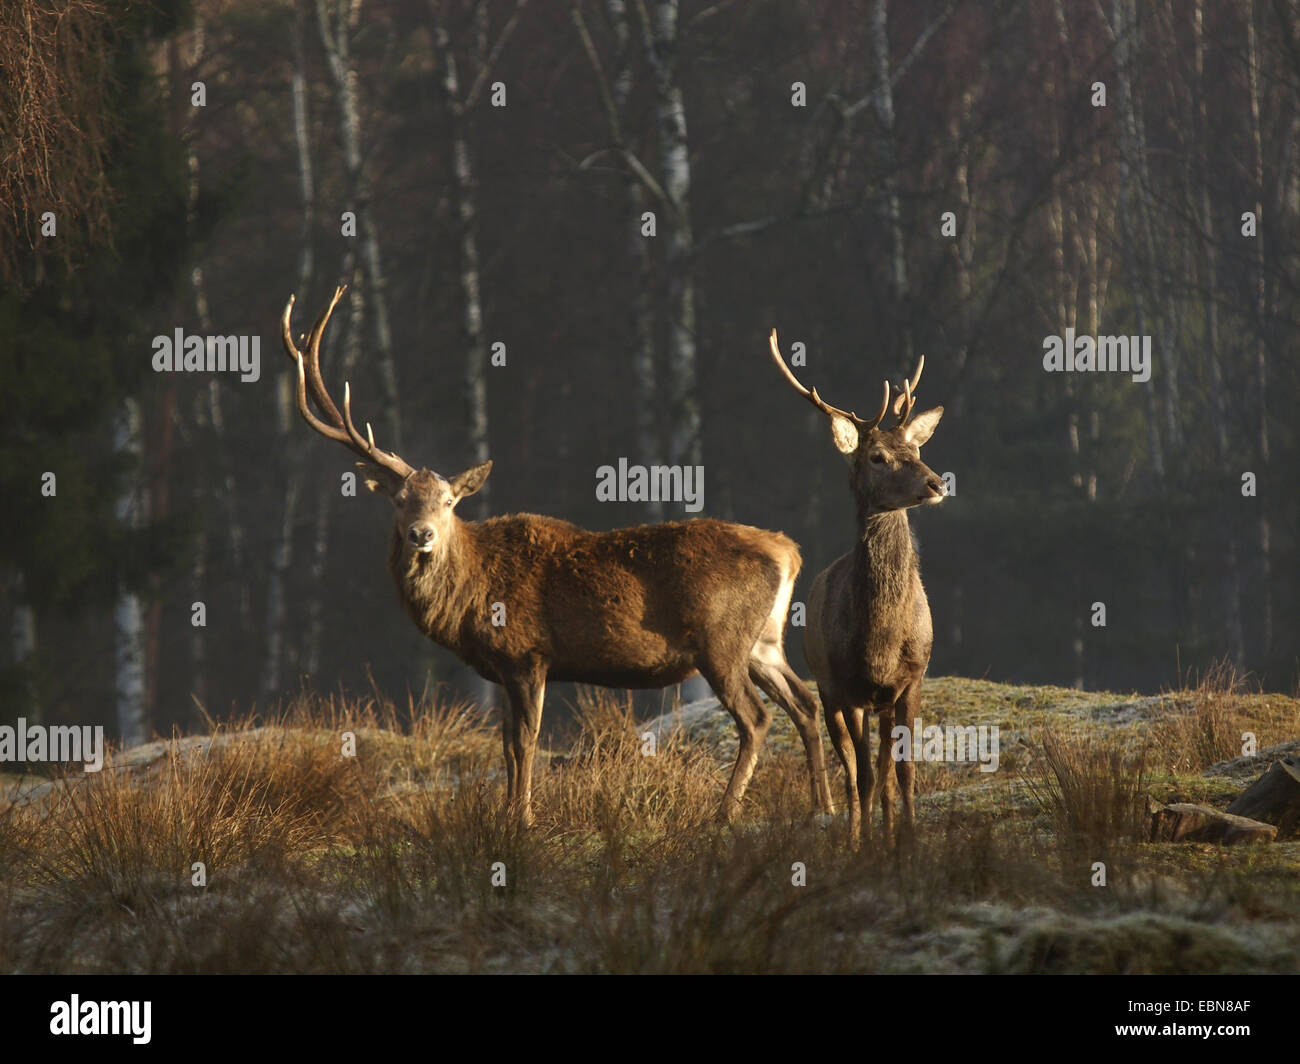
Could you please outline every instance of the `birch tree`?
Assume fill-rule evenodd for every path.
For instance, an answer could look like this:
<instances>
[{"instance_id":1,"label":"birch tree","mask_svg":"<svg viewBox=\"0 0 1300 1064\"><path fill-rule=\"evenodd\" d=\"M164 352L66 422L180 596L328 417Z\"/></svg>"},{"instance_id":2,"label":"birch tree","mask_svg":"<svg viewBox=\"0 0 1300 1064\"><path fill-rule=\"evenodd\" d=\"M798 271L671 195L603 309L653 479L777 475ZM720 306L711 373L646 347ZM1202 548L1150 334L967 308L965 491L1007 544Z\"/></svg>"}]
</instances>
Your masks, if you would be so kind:
<instances>
[{"instance_id":1,"label":"birch tree","mask_svg":"<svg viewBox=\"0 0 1300 1064\"><path fill-rule=\"evenodd\" d=\"M883 166L881 211L889 244L888 273L891 295L897 312L903 319L903 362L910 364L912 360L913 342L910 323L903 311L909 294L906 252L899 195L897 183L898 161L895 149L895 118L888 29L888 0L874 0L871 11L869 26L875 81L872 99L877 122L878 153Z\"/></svg>"},{"instance_id":2,"label":"birch tree","mask_svg":"<svg viewBox=\"0 0 1300 1064\"><path fill-rule=\"evenodd\" d=\"M696 296L693 268L693 241L690 200L692 178L686 115L678 69L679 0L656 0L651 11L637 0L645 49L654 80L659 146L659 161L662 215L659 221L664 243L663 261L668 340L662 400L668 412L667 440L669 465L694 465L701 461L700 407L697 389Z\"/></svg>"},{"instance_id":3,"label":"birch tree","mask_svg":"<svg viewBox=\"0 0 1300 1064\"><path fill-rule=\"evenodd\" d=\"M116 582L116 596L113 614L116 721L120 740L125 747L142 744L146 735L143 612L140 597L120 572ZM144 481L140 471L141 445L141 418L139 404L134 397L123 399L116 415L113 430L113 451L131 470L114 506L115 519L128 536L140 529L146 504Z\"/></svg>"},{"instance_id":4,"label":"birch tree","mask_svg":"<svg viewBox=\"0 0 1300 1064\"><path fill-rule=\"evenodd\" d=\"M1220 338L1218 242L1210 188L1213 160L1211 156L1208 109L1208 87L1205 76L1205 42L1203 3L1195 0L1192 15L1194 44L1195 141L1199 164L1197 196L1203 253L1200 262L1206 318L1206 361L1210 386L1209 420L1216 464L1226 470L1230 453L1225 404L1224 354ZM1229 524L1225 529L1223 591L1226 634L1233 660L1240 666L1245 659L1245 644L1242 623L1241 582L1235 529Z\"/></svg>"},{"instance_id":5,"label":"birch tree","mask_svg":"<svg viewBox=\"0 0 1300 1064\"><path fill-rule=\"evenodd\" d=\"M1110 22L1106 25L1114 48L1117 94L1120 194L1118 214L1121 249L1133 294L1135 324L1140 335L1150 335L1148 307L1138 246L1143 214L1143 183L1142 148L1133 81L1135 58L1135 17L1130 0L1113 0ZM1165 477L1164 444L1161 429L1156 389L1149 380L1144 388L1147 419L1148 445L1153 475L1161 482Z\"/></svg>"},{"instance_id":6,"label":"birch tree","mask_svg":"<svg viewBox=\"0 0 1300 1064\"><path fill-rule=\"evenodd\" d=\"M488 86L491 74L515 29L527 0L517 0L492 42L488 0L476 0L472 12L472 74L463 81L445 0L431 0L434 50L439 69L438 81L449 120L454 208L458 224L459 278L463 308L464 384L471 463L478 464L490 459L489 415L487 391L488 351L484 328L477 217L479 212L475 163L468 141L469 117ZM490 480L466 504L471 514L481 518L490 514ZM471 679L477 701L486 708L495 702L494 685L474 674Z\"/></svg>"},{"instance_id":7,"label":"birch tree","mask_svg":"<svg viewBox=\"0 0 1300 1064\"><path fill-rule=\"evenodd\" d=\"M267 700L283 687L287 613L285 588L292 557L298 502L302 488L301 448L297 445L298 435L293 432L292 390L297 380L283 360L276 376L276 433L272 449L285 484L280 524L267 583L266 627L266 654L262 685L263 699ZM298 0L289 29L293 64L290 81L292 120L300 201L298 273L295 292L305 294L310 291L314 264L312 229L315 195L310 143L304 30L307 0Z\"/></svg>"},{"instance_id":8,"label":"birch tree","mask_svg":"<svg viewBox=\"0 0 1300 1064\"><path fill-rule=\"evenodd\" d=\"M23 572L19 568L14 575L9 588L13 602L10 632L11 661L22 677L22 689L19 702L23 714L34 723L42 718L41 709L35 684L34 671L36 667L37 628L35 611L28 600Z\"/></svg>"},{"instance_id":9,"label":"birch tree","mask_svg":"<svg viewBox=\"0 0 1300 1064\"><path fill-rule=\"evenodd\" d=\"M1267 392L1268 388L1266 325L1269 316L1266 283L1264 196L1264 181L1258 44L1256 37L1254 0L1245 0L1244 5L1248 75L1252 176L1255 205L1256 235L1254 239L1254 334L1253 381L1256 392L1252 406L1252 418L1256 428L1256 442L1260 478L1264 477L1270 463ZM1261 580L1259 608L1262 650L1266 654L1271 651L1273 643L1273 609L1271 532L1266 494L1259 499L1257 523L1259 563Z\"/></svg>"},{"instance_id":10,"label":"birch tree","mask_svg":"<svg viewBox=\"0 0 1300 1064\"><path fill-rule=\"evenodd\" d=\"M629 143L628 104L634 86L632 36L627 0L606 0L605 11L614 42L610 77L606 73L584 19L581 3L574 1L570 11L578 36L591 67L605 115L612 153L622 162L628 257L634 276L633 291L628 301L630 307L629 352L636 388L635 410L637 446L645 463L653 462L661 447L659 424L652 285L653 281L649 239L642 232L642 218L647 202L647 185L659 192L658 184ZM662 502L650 499L643 504L648 521L663 519ZM601 150L582 162L578 168L584 169L607 153Z\"/></svg>"},{"instance_id":11,"label":"birch tree","mask_svg":"<svg viewBox=\"0 0 1300 1064\"><path fill-rule=\"evenodd\" d=\"M527 0L517 0L494 43L490 43L489 3L485 0L475 2L472 13L472 79L463 84L454 38L448 27L448 4L440 0L431 0L434 46L440 74L439 83L449 120L454 206L458 224L459 278L462 297L464 352L464 381L471 463L485 463L490 456L487 390L488 350L484 332L478 237L478 192L474 161L468 141L469 115L481 99L492 72L516 25ZM490 512L490 480L470 502L470 511L484 517Z\"/></svg>"}]
</instances>

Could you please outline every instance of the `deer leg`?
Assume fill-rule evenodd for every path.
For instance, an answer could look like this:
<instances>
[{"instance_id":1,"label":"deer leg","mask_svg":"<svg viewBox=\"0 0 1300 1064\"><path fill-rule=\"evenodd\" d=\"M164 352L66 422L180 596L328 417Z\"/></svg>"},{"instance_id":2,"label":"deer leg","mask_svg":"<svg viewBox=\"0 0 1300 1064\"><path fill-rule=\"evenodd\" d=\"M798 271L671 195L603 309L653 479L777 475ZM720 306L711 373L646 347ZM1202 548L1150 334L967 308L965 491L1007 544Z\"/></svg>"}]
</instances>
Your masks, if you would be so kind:
<instances>
[{"instance_id":1,"label":"deer leg","mask_svg":"<svg viewBox=\"0 0 1300 1064\"><path fill-rule=\"evenodd\" d=\"M545 674L539 672L509 679L505 685L507 699L510 704L510 736L517 776L515 791L511 797L522 825L529 828L534 822L531 800L533 768L541 717L545 686Z\"/></svg>"},{"instance_id":2,"label":"deer leg","mask_svg":"<svg viewBox=\"0 0 1300 1064\"><path fill-rule=\"evenodd\" d=\"M518 763L515 753L514 740L512 698L508 695L501 700L502 730L502 739L507 781L507 804L513 807L518 785Z\"/></svg>"},{"instance_id":3,"label":"deer leg","mask_svg":"<svg viewBox=\"0 0 1300 1064\"><path fill-rule=\"evenodd\" d=\"M898 761L897 769L902 810L901 829L910 833L914 825L914 786L916 766L911 760ZM908 687L895 706L895 725L906 726L908 730L907 734L912 735L919 715L921 684L919 679Z\"/></svg>"},{"instance_id":4,"label":"deer leg","mask_svg":"<svg viewBox=\"0 0 1300 1064\"><path fill-rule=\"evenodd\" d=\"M824 688L822 694L825 720L832 744L845 770L846 776L846 800L849 816L850 843L856 847L860 841L861 827L861 809L857 778L857 759L853 743L845 721L843 708L831 701Z\"/></svg>"},{"instance_id":5,"label":"deer leg","mask_svg":"<svg viewBox=\"0 0 1300 1064\"><path fill-rule=\"evenodd\" d=\"M724 797L720 815L726 822L733 822L739 814L741 801L752 776L763 743L771 722L771 714L749 679L746 671L741 670L728 676L712 676L701 669L702 673L718 695L720 701L736 722L740 739L736 763Z\"/></svg>"},{"instance_id":6,"label":"deer leg","mask_svg":"<svg viewBox=\"0 0 1300 1064\"><path fill-rule=\"evenodd\" d=\"M860 812L861 833L869 843L871 835L871 825L872 805L876 791L876 778L872 766L870 746L870 736L865 726L864 711L861 707L850 707L844 714L850 738L853 744L857 766L857 802Z\"/></svg>"},{"instance_id":7,"label":"deer leg","mask_svg":"<svg viewBox=\"0 0 1300 1064\"><path fill-rule=\"evenodd\" d=\"M794 724L801 738L805 751L814 808L829 814L835 811L829 783L822 740L817 717L817 703L811 692L788 665L779 647L760 642L749 664L749 676L772 700L783 708Z\"/></svg>"},{"instance_id":8,"label":"deer leg","mask_svg":"<svg viewBox=\"0 0 1300 1064\"><path fill-rule=\"evenodd\" d=\"M879 781L878 788L882 813L882 835L886 845L891 843L894 833L894 814L892 789L893 777L896 766L900 772L904 761L896 761L892 754L892 731L895 719L893 712L887 709L879 712L878 726L880 743L877 758ZM910 766L910 760L905 763Z\"/></svg>"}]
</instances>

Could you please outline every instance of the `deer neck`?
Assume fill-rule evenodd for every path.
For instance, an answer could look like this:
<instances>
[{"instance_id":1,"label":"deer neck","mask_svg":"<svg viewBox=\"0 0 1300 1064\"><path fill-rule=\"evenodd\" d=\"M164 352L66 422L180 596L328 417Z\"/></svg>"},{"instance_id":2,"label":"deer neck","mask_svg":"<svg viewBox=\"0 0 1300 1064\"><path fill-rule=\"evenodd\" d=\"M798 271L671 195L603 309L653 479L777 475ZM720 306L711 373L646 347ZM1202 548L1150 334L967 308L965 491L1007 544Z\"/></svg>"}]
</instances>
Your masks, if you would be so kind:
<instances>
[{"instance_id":1,"label":"deer neck","mask_svg":"<svg viewBox=\"0 0 1300 1064\"><path fill-rule=\"evenodd\" d=\"M405 552L402 533L395 528L390 543L388 565L404 607L416 625L432 640L454 651L458 650L465 620L473 605L474 574L481 568L475 526L457 521L439 546L429 553Z\"/></svg>"},{"instance_id":2,"label":"deer neck","mask_svg":"<svg viewBox=\"0 0 1300 1064\"><path fill-rule=\"evenodd\" d=\"M869 514L861 521L862 528L858 542L853 552L854 586L862 608L855 611L872 631L882 631L888 627L878 622L897 613L911 595L913 571L916 559L907 512L901 509Z\"/></svg>"}]
</instances>

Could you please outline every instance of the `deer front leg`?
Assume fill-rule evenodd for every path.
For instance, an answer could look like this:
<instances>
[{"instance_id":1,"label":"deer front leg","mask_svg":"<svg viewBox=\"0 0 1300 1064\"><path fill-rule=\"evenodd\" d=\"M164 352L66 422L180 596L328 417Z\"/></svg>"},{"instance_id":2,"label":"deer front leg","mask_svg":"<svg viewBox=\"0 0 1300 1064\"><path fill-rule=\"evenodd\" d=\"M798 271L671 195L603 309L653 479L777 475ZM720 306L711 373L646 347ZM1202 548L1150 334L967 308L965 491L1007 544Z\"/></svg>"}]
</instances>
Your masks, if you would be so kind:
<instances>
[{"instance_id":1,"label":"deer front leg","mask_svg":"<svg viewBox=\"0 0 1300 1064\"><path fill-rule=\"evenodd\" d=\"M857 778L857 758L842 708L832 703L823 688L822 695L825 720L832 744L845 770L846 776L846 803L848 808L850 841L855 848L859 843L861 834L861 809Z\"/></svg>"},{"instance_id":2,"label":"deer front leg","mask_svg":"<svg viewBox=\"0 0 1300 1064\"><path fill-rule=\"evenodd\" d=\"M850 738L853 744L857 766L857 798L861 820L861 834L869 844L872 832L871 827L872 804L876 790L876 778L872 768L869 733L866 729L867 721L862 708L854 706L846 710L845 719Z\"/></svg>"},{"instance_id":3,"label":"deer front leg","mask_svg":"<svg viewBox=\"0 0 1300 1064\"><path fill-rule=\"evenodd\" d=\"M879 734L879 748L877 756L878 780L877 789L879 794L882 813L882 836L887 847L892 842L894 835L894 811L890 783L896 767L901 775L903 761L896 762L892 754L893 739L892 732L895 718L892 711L886 709L879 712L878 720Z\"/></svg>"},{"instance_id":4,"label":"deer front leg","mask_svg":"<svg viewBox=\"0 0 1300 1064\"><path fill-rule=\"evenodd\" d=\"M914 826L914 786L916 766L911 760L898 761L897 769L902 810L901 830L910 833ZM908 687L895 705L894 717L896 726L906 726L908 736L913 735L916 722L919 716L920 704L921 682L919 678Z\"/></svg>"},{"instance_id":5,"label":"deer front leg","mask_svg":"<svg viewBox=\"0 0 1300 1064\"><path fill-rule=\"evenodd\" d=\"M534 822L531 800L534 762L542 712L545 686L545 672L538 671L510 678L504 684L508 706L508 732L507 771L511 770L512 757L515 775L514 788L508 788L508 798L523 826L530 827Z\"/></svg>"},{"instance_id":6,"label":"deer front leg","mask_svg":"<svg viewBox=\"0 0 1300 1064\"><path fill-rule=\"evenodd\" d=\"M720 812L721 818L727 822L733 822L739 815L742 799L752 776L764 740L771 723L771 714L748 677L747 669L742 668L727 675L710 675L702 669L702 673L718 695L719 700L736 722L739 733L739 745L736 763L724 797Z\"/></svg>"}]
</instances>

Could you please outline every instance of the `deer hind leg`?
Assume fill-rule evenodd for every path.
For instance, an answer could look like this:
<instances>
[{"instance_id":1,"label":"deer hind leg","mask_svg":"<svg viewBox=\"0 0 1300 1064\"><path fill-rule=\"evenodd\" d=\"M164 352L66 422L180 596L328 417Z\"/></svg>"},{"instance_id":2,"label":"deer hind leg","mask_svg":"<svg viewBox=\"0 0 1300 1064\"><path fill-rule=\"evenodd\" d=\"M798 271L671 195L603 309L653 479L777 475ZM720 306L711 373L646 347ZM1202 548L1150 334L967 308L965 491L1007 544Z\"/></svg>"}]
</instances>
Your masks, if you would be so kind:
<instances>
[{"instance_id":1,"label":"deer hind leg","mask_svg":"<svg viewBox=\"0 0 1300 1064\"><path fill-rule=\"evenodd\" d=\"M504 684L508 705L503 715L503 723L506 728L506 757L508 775L514 769L515 778L513 787L508 786L508 799L524 827L533 825L532 794L533 767L541 718L545 687L545 674L539 671L508 679Z\"/></svg>"},{"instance_id":2,"label":"deer hind leg","mask_svg":"<svg viewBox=\"0 0 1300 1064\"><path fill-rule=\"evenodd\" d=\"M814 808L828 814L835 812L828 777L823 744L818 722L817 703L813 695L789 666L780 643L779 631L774 642L766 631L753 650L749 665L749 676L774 702L782 707L796 727L804 746Z\"/></svg>"},{"instance_id":3,"label":"deer hind leg","mask_svg":"<svg viewBox=\"0 0 1300 1064\"><path fill-rule=\"evenodd\" d=\"M507 804L513 806L518 784L518 763L515 753L514 740L512 699L508 696L501 700L502 744L506 769L507 791Z\"/></svg>"},{"instance_id":4,"label":"deer hind leg","mask_svg":"<svg viewBox=\"0 0 1300 1064\"><path fill-rule=\"evenodd\" d=\"M700 671L717 694L720 701L736 722L740 739L736 763L725 793L720 813L721 817L728 822L734 821L739 814L741 801L752 776L763 743L771 723L771 714L743 669L727 674L713 674L707 668Z\"/></svg>"}]
</instances>

